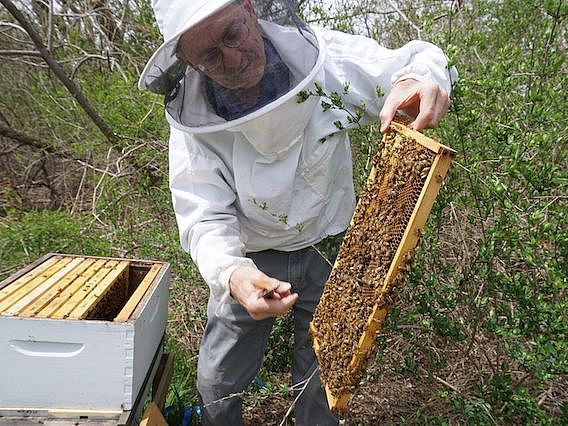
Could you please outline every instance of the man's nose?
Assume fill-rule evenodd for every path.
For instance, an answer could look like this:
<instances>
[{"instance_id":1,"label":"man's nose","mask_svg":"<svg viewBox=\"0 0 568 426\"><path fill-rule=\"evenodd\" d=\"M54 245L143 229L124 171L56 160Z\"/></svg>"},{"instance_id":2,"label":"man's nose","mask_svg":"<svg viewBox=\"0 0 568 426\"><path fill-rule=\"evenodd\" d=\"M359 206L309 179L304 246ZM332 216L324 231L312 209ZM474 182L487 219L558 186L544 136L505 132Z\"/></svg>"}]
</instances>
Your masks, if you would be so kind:
<instances>
[{"instance_id":1,"label":"man's nose","mask_svg":"<svg viewBox=\"0 0 568 426\"><path fill-rule=\"evenodd\" d=\"M242 54L238 48L232 48L224 46L221 49L223 56L223 64L226 69L238 68L241 64Z\"/></svg>"}]
</instances>

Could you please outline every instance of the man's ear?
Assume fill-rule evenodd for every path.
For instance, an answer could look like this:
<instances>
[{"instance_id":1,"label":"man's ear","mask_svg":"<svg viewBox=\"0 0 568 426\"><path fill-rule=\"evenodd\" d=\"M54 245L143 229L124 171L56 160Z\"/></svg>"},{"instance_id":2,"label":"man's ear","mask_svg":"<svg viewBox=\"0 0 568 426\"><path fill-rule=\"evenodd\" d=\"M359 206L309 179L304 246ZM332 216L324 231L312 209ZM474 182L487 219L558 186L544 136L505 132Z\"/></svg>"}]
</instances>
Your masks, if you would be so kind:
<instances>
[{"instance_id":1,"label":"man's ear","mask_svg":"<svg viewBox=\"0 0 568 426\"><path fill-rule=\"evenodd\" d=\"M192 66L186 59L182 53L177 49L176 48L175 55L177 59L177 60L189 66Z\"/></svg>"},{"instance_id":2,"label":"man's ear","mask_svg":"<svg viewBox=\"0 0 568 426\"><path fill-rule=\"evenodd\" d=\"M194 66L187 58L183 51L182 46L184 42L183 38L186 33L185 33L181 35L175 50L175 55L178 60L186 65L191 67L194 68Z\"/></svg>"}]
</instances>

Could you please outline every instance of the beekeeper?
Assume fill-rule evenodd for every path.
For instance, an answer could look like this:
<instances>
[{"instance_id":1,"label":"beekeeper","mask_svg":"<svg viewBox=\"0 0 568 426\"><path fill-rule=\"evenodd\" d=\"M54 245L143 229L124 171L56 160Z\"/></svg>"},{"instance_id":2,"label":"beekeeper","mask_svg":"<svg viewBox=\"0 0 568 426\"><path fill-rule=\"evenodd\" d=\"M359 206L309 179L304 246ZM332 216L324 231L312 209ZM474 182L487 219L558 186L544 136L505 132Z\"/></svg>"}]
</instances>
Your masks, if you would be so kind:
<instances>
[{"instance_id":1,"label":"beekeeper","mask_svg":"<svg viewBox=\"0 0 568 426\"><path fill-rule=\"evenodd\" d=\"M170 186L182 247L189 252L210 289L207 324L201 344L198 363L198 388L203 404L203 423L221 425L242 424L240 399L233 395L245 390L258 371L275 316L294 310L295 338L292 371L293 383L304 382L305 388L295 407L296 425L337 424L337 418L330 412L317 374L312 374L317 367L307 328L331 268L312 246L347 229L355 205L350 148L347 133L337 127L349 127L348 115L364 102L365 113L360 124L380 120L385 131L398 108L415 117L413 125L417 130L436 126L449 107L448 95L456 71L448 70L445 54L432 44L414 40L398 50L385 49L369 38L306 26L295 13L295 0L153 0L153 9L165 41L147 63L138 86L165 95L166 117L170 125L169 158ZM341 96L345 107L325 109L320 101L335 92Z\"/></svg>"}]
</instances>

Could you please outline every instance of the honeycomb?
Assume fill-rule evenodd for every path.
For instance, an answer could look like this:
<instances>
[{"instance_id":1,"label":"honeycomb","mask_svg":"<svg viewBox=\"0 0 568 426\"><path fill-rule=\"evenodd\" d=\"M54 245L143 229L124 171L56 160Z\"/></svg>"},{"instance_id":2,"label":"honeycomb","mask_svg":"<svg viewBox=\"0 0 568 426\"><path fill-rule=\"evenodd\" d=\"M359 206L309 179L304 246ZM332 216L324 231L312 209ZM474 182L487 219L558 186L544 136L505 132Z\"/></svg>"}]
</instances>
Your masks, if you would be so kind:
<instances>
[{"instance_id":1,"label":"honeycomb","mask_svg":"<svg viewBox=\"0 0 568 426\"><path fill-rule=\"evenodd\" d=\"M449 161L439 162L437 158L453 151L429 139L426 145L417 142L416 137L423 141L424 136L401 125L393 124L394 130L385 135L373 160L373 168L361 194L350 225L345 235L334 266L314 315L310 329L314 343L314 348L319 361L321 378L326 387L331 408L340 412L346 407L349 395L353 393L362 377L368 360L374 353L374 340L412 261L415 246L438 189L449 165ZM423 200L423 207L419 208L419 200Z\"/></svg>"}]
</instances>

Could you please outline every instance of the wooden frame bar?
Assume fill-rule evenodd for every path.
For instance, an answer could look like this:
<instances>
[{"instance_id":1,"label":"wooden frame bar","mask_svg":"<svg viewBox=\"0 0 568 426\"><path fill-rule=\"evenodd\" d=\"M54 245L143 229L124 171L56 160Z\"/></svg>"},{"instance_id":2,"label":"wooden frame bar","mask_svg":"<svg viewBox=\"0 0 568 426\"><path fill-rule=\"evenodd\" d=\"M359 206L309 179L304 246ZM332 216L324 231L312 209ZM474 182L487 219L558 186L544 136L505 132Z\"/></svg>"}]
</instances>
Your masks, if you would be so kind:
<instances>
[{"instance_id":1,"label":"wooden frame bar","mask_svg":"<svg viewBox=\"0 0 568 426\"><path fill-rule=\"evenodd\" d=\"M70 259L59 257L55 257L45 262L45 264L30 272L4 288L0 292L0 299L2 299L0 306L0 314L11 307L15 303L16 303L32 291L43 282L58 271L72 260Z\"/></svg>"},{"instance_id":2,"label":"wooden frame bar","mask_svg":"<svg viewBox=\"0 0 568 426\"><path fill-rule=\"evenodd\" d=\"M123 322L128 320L144 296L154 280L162 268L162 265L154 265L146 275L142 281L138 286L123 308L115 318L114 321L117 322Z\"/></svg>"},{"instance_id":3,"label":"wooden frame bar","mask_svg":"<svg viewBox=\"0 0 568 426\"><path fill-rule=\"evenodd\" d=\"M403 125L393 122L391 126L391 130L423 146L435 154L434 158L422 187L420 194L405 228L404 233L389 267L381 287L380 294L386 294L390 289L398 273L399 269L405 265L405 261L415 248L422 234L422 230L455 154L454 150ZM367 319L364 331L361 335L353 352L353 356L344 374L351 374L357 370L364 368L369 354L374 348L376 338L390 309L390 304L376 302L373 307L371 315ZM346 411L352 392L334 393L329 386L324 384L329 406L334 412L341 412ZM317 339L318 331L312 322L309 327L313 338L313 348L319 359L322 355L321 346ZM368 185L376 180L377 173L374 167L368 176ZM337 268L339 263L337 258L333 268ZM353 218L349 227L355 226ZM372 211L368 206L367 210Z\"/></svg>"}]
</instances>

